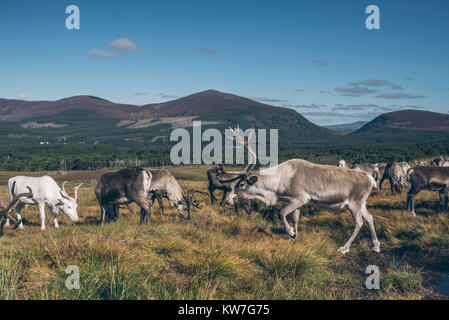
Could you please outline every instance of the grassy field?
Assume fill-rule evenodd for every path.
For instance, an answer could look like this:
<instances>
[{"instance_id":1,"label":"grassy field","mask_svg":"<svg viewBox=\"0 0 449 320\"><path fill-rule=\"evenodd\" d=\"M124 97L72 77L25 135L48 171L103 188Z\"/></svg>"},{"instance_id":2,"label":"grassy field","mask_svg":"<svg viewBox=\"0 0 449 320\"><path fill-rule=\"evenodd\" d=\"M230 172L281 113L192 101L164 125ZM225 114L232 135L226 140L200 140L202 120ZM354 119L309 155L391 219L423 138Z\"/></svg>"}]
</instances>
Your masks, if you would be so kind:
<instances>
[{"instance_id":1,"label":"grassy field","mask_svg":"<svg viewBox=\"0 0 449 320\"><path fill-rule=\"evenodd\" d=\"M53 176L59 183L68 179L67 190L72 196L74 186L80 182L85 183L79 192L78 209L80 221L75 225L61 212L58 218L61 228L55 229L47 210L47 231L41 231L37 206L22 210L26 228L14 231L9 228L0 240L0 299L399 299L446 298L429 288L442 273L449 271L449 215L437 210L438 194L423 191L416 197L416 211L419 217L413 218L405 211L405 193L391 197L387 182L382 192L374 192L368 201L368 208L374 217L376 229L381 245L381 253L372 253L369 229L365 224L348 253L342 256L336 249L344 244L353 231L354 223L349 211L336 212L305 208L301 211L299 238L294 242L290 241L277 217L264 217L259 213L235 215L230 207L211 206L207 197L198 197L205 206L193 214L190 221L181 220L173 208L167 210L168 216L161 218L156 204L151 224L139 226L138 221L123 209L118 222L102 226L98 224L99 210L93 191L99 172L74 172L69 174ZM193 187L207 191L206 167L178 167L170 169L184 189ZM379 290L366 290L365 285L365 268L370 265L377 265L380 269L381 281ZM80 268L81 289L69 291L65 286L67 275L65 271L70 264ZM1 172L0 177L0 197L8 200L6 181L17 172Z\"/></svg>"}]
</instances>

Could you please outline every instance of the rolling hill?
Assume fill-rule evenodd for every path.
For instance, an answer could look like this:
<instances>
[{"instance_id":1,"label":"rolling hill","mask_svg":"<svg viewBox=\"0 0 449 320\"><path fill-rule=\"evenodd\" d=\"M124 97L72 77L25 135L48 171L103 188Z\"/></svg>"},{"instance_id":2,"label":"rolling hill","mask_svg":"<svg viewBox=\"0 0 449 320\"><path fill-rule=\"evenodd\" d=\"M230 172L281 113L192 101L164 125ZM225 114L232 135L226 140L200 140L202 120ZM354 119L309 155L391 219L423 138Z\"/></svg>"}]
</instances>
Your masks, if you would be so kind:
<instances>
[{"instance_id":1,"label":"rolling hill","mask_svg":"<svg viewBox=\"0 0 449 320\"><path fill-rule=\"evenodd\" d=\"M31 101L0 99L0 134L5 140L12 139L17 142L24 140L31 142L36 139L48 141L62 141L92 143L118 144L166 142L172 129L179 127L191 128L193 119L202 120L204 125L221 129L239 124L243 128L248 128L253 123L257 128L278 129L281 137L287 142L326 138L332 135L331 131L313 124L294 110L265 104L242 97L213 90L208 90L168 102L141 106L115 103L101 98L90 96L76 96L53 101Z\"/></svg>"},{"instance_id":2,"label":"rolling hill","mask_svg":"<svg viewBox=\"0 0 449 320\"><path fill-rule=\"evenodd\" d=\"M294 110L265 104L246 98L213 90L208 90L167 102L140 106L127 104L120 104L93 96L76 96L54 101L31 101L0 99L0 169L13 171L30 170L54 170L63 166L75 170L141 164L149 166L158 166L170 163L170 149L174 143L168 138L174 129L182 127L192 131L192 119L202 119L202 129L215 128L221 131L229 126L239 125L244 130L253 124L258 128L279 129L279 161L294 158L300 158L319 163L335 164L338 159L360 162L405 161L427 158L442 154L449 155L449 115L419 110L407 110L383 114L354 132L334 131L315 125Z\"/></svg>"},{"instance_id":3,"label":"rolling hill","mask_svg":"<svg viewBox=\"0 0 449 320\"><path fill-rule=\"evenodd\" d=\"M420 110L401 110L380 115L370 122L362 126L357 132L363 132L378 131L390 129L398 129L412 131L449 131L449 115L440 113Z\"/></svg>"}]
</instances>

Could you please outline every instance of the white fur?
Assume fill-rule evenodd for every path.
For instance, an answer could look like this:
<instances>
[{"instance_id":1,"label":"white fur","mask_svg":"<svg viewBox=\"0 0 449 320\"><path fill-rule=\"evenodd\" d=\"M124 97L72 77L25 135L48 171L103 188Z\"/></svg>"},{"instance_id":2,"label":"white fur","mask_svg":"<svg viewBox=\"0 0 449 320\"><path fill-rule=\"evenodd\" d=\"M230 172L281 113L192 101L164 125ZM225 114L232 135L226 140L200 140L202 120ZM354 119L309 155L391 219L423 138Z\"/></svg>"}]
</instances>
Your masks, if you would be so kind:
<instances>
[{"instance_id":1,"label":"white fur","mask_svg":"<svg viewBox=\"0 0 449 320\"><path fill-rule=\"evenodd\" d=\"M41 229L45 231L45 206L47 206L51 211L56 228L59 226L55 215L62 209L74 223L78 220L76 200L65 193L63 191L58 185L53 178L46 176L39 177L17 176L8 180L8 187L11 200L14 194L28 192L27 186L31 188L33 194L33 198L20 197L16 210L17 218L21 220L20 211L24 205L38 205L41 219ZM15 182L15 190L11 190L14 182ZM18 228L23 228L23 224L21 223Z\"/></svg>"}]
</instances>

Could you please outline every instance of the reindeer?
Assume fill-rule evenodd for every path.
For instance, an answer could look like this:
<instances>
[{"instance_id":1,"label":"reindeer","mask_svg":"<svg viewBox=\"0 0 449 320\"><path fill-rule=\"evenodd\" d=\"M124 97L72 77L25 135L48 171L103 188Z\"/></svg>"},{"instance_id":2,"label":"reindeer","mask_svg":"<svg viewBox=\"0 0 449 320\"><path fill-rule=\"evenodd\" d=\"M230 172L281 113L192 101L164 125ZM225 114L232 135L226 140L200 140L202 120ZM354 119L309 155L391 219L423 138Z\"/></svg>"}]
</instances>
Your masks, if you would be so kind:
<instances>
[{"instance_id":1,"label":"reindeer","mask_svg":"<svg viewBox=\"0 0 449 320\"><path fill-rule=\"evenodd\" d=\"M3 229L8 219L14 223L14 227L13 230L17 229L20 225L22 223L21 219L17 220L10 215L10 211L11 211L13 206L17 203L21 197L25 197L30 198L33 196L31 188L27 186L27 189L30 191L27 193L21 193L15 196L14 191L13 192L13 196L8 205L6 207L0 197L0 216L1 220L0 227L0 238L3 234ZM14 180L12 187L13 191L15 187L15 181Z\"/></svg>"},{"instance_id":2,"label":"reindeer","mask_svg":"<svg viewBox=\"0 0 449 320\"><path fill-rule=\"evenodd\" d=\"M100 205L101 212L100 217L103 225L105 221L117 220L119 215L119 205L124 204L128 205L133 202L137 204L141 209L141 214L140 223L144 222L148 223L151 218L151 209L147 201L151 185L152 175L149 171L139 167L121 169L115 172L108 172L100 176L94 190L96 197Z\"/></svg>"},{"instance_id":3,"label":"reindeer","mask_svg":"<svg viewBox=\"0 0 449 320\"><path fill-rule=\"evenodd\" d=\"M440 205L444 202L444 210L448 212L448 201L449 179L449 167L429 166L417 166L419 167L412 168L407 171L408 178L411 186L409 191L407 194L407 210L414 216L416 216L414 208L414 198L421 190L425 189L439 192Z\"/></svg>"},{"instance_id":4,"label":"reindeer","mask_svg":"<svg viewBox=\"0 0 449 320\"><path fill-rule=\"evenodd\" d=\"M380 182L385 172L387 165L387 163L386 162L382 162L377 164L378 174L376 182L377 184L378 190L381 190Z\"/></svg>"},{"instance_id":5,"label":"reindeer","mask_svg":"<svg viewBox=\"0 0 449 320\"><path fill-rule=\"evenodd\" d=\"M392 162L394 161L388 163L383 174L382 178L379 183L379 190L382 190L382 185L385 179L388 179L390 183L390 187L392 195L394 195L395 191L400 194L402 191L402 187L410 187L407 176L407 171L412 167L406 162Z\"/></svg>"},{"instance_id":6,"label":"reindeer","mask_svg":"<svg viewBox=\"0 0 449 320\"><path fill-rule=\"evenodd\" d=\"M228 136L225 131L225 136L229 139L236 140L247 149L251 158L246 168L237 176L223 182L237 182L234 188L227 197L226 201L231 204L241 199L256 199L268 206L273 206L280 202L287 203L281 210L280 215L286 231L292 239L296 239L298 234L298 223L301 207L308 203L332 209L348 208L351 212L355 222L354 232L344 246L337 250L343 254L348 252L351 245L362 226L365 219L370 228L373 245L373 251L379 252L380 250L372 216L366 208L366 201L372 189L376 184L373 178L361 172L340 167L316 164L300 159L291 159L273 167L261 170L257 172L252 172L257 159L256 155L249 144L240 136L238 126L235 130L231 130L233 137ZM286 218L289 214L293 214L294 227L290 226Z\"/></svg>"},{"instance_id":7,"label":"reindeer","mask_svg":"<svg viewBox=\"0 0 449 320\"><path fill-rule=\"evenodd\" d=\"M211 200L211 204L217 203L217 200L214 195L214 190L222 190L223 192L222 198L220 202L220 207L224 203L227 194L232 191L232 190L236 182L224 183L220 181L232 178L236 176L236 174L226 173L223 168L222 163L217 167L208 168L207 173L208 181L209 183L208 188ZM246 200L234 204L234 208L237 215L239 215L239 206L243 207L247 214L251 214L252 205L250 201L244 201Z\"/></svg>"},{"instance_id":8,"label":"reindeer","mask_svg":"<svg viewBox=\"0 0 449 320\"><path fill-rule=\"evenodd\" d=\"M431 166L441 166L445 167L449 166L449 158L447 157L440 156L431 160L431 163L430 161Z\"/></svg>"},{"instance_id":9,"label":"reindeer","mask_svg":"<svg viewBox=\"0 0 449 320\"><path fill-rule=\"evenodd\" d=\"M152 179L149 191L150 200L149 205L151 211L155 200L157 199L161 213L161 216L164 216L163 198L165 198L169 201L171 205L177 208L181 216L188 219L190 218L191 209L196 208L200 209L199 203L193 199L193 196L196 192L207 196L207 193L194 189L189 189L186 196L174 176L166 169L152 169L148 171L152 174ZM132 215L134 215L134 213L128 203L128 208Z\"/></svg>"},{"instance_id":10,"label":"reindeer","mask_svg":"<svg viewBox=\"0 0 449 320\"><path fill-rule=\"evenodd\" d=\"M55 228L59 227L57 219L57 213L61 210L67 215L72 222L77 222L79 218L77 212L77 203L78 191L82 184L82 183L75 187L75 191L74 198L69 196L65 189L65 185L67 181L64 182L61 189L54 179L49 176L36 177L22 176L16 176L8 179L8 187L11 201L13 198L13 184L17 187L17 192L22 193L26 191L29 185L33 191L33 197L29 198L20 198L18 204L15 209L17 217L17 220L21 220L21 210L26 205L37 205L39 209L41 224L41 230L45 230L45 206L50 209L53 219ZM19 228L23 228L23 224L19 223ZM8 225L8 220L5 224Z\"/></svg>"},{"instance_id":11,"label":"reindeer","mask_svg":"<svg viewBox=\"0 0 449 320\"><path fill-rule=\"evenodd\" d=\"M361 164L357 164L347 165L345 160L339 160L338 165L338 167L341 167L356 170L364 173L365 174L374 178L376 183L375 188L377 189L378 187L377 182L379 179L379 172L378 165L376 164L367 163Z\"/></svg>"}]
</instances>

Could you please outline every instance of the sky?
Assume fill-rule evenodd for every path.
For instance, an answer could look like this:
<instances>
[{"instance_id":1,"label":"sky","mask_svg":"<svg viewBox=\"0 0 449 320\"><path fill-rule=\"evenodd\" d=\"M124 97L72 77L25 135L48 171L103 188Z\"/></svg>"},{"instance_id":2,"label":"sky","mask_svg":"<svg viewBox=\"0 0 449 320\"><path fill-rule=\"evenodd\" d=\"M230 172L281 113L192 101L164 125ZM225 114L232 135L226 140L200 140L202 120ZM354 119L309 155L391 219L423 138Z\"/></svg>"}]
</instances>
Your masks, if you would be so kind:
<instances>
[{"instance_id":1,"label":"sky","mask_svg":"<svg viewBox=\"0 0 449 320\"><path fill-rule=\"evenodd\" d=\"M122 103L143 104L166 101L205 90L214 89L251 98L268 104L293 108L315 124L326 125L370 120L381 113L404 109L419 109L449 113L449 1L371 0L261 1L244 0L116 1L44 1L0 0L0 97L29 100L55 100L76 95L91 95ZM380 29L367 30L365 21L369 15L364 11L368 5L376 5L380 12ZM68 5L77 5L80 11L80 30L66 29Z\"/></svg>"}]
</instances>

